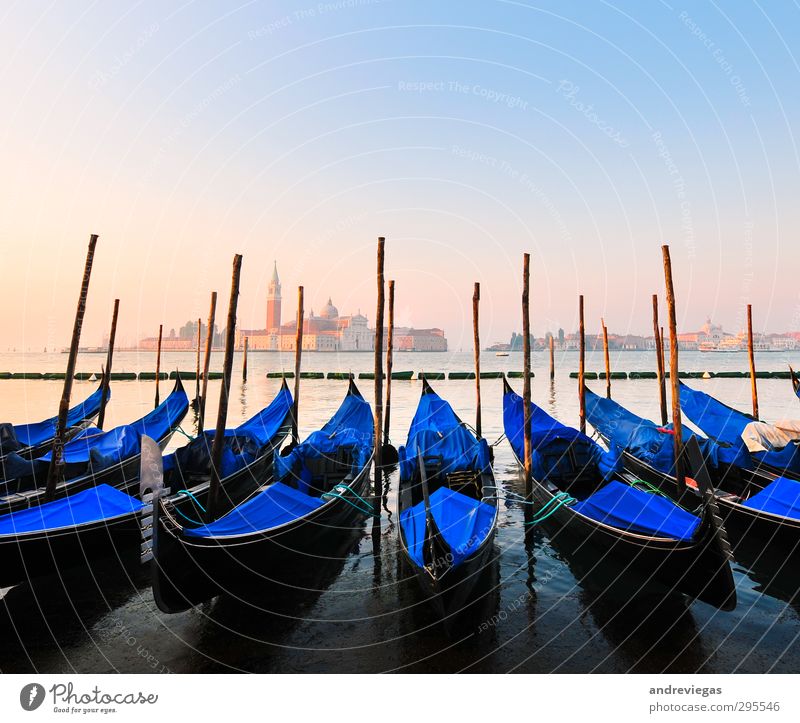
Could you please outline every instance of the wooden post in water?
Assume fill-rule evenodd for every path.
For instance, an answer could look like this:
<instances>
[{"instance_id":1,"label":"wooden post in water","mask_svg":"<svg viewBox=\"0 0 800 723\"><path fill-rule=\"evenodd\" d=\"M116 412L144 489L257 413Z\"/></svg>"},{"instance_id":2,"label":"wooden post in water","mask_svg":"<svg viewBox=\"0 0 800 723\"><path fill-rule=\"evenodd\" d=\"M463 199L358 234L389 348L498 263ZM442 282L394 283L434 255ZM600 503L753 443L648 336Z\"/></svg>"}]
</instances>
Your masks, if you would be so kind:
<instances>
[{"instance_id":1,"label":"wooden post in water","mask_svg":"<svg viewBox=\"0 0 800 723\"><path fill-rule=\"evenodd\" d=\"M554 354L554 338L552 333L549 338L550 367L550 379L554 380L555 375Z\"/></svg>"},{"instance_id":2,"label":"wooden post in water","mask_svg":"<svg viewBox=\"0 0 800 723\"><path fill-rule=\"evenodd\" d=\"M579 415L580 431L585 434L586 430L585 386L585 335L584 312L584 299L583 295L579 295L579 379L578 383L579 389Z\"/></svg>"},{"instance_id":3,"label":"wooden post in water","mask_svg":"<svg viewBox=\"0 0 800 723\"><path fill-rule=\"evenodd\" d=\"M295 353L295 374L292 422L292 446L296 446L299 442L298 416L299 412L300 380L301 361L302 353L303 329L304 309L303 305L304 295L304 286L298 286L298 302L296 324Z\"/></svg>"},{"instance_id":4,"label":"wooden post in water","mask_svg":"<svg viewBox=\"0 0 800 723\"><path fill-rule=\"evenodd\" d=\"M233 262L232 283L226 329L223 368L223 376L221 386L217 420L211 455L211 475L208 502L208 518L209 522L214 520L218 500L220 484L220 468L225 436L225 430L232 373L237 309L242 258L241 254L235 254Z\"/></svg>"},{"instance_id":5,"label":"wooden post in water","mask_svg":"<svg viewBox=\"0 0 800 723\"><path fill-rule=\"evenodd\" d=\"M198 419L198 435L202 434L204 429L205 408L207 395L208 378L213 342L213 332L215 321L215 316L217 296L217 291L211 293L211 300L209 318L207 328L207 333L204 362L203 373L202 389L200 405L200 411Z\"/></svg>"},{"instance_id":6,"label":"wooden post in water","mask_svg":"<svg viewBox=\"0 0 800 723\"><path fill-rule=\"evenodd\" d=\"M666 397L665 371L664 366L663 333L659 333L659 323L658 298L657 294L652 294L653 316L653 329L656 357L657 377L659 388L659 394L661 418L661 422L662 426L666 426L668 419Z\"/></svg>"},{"instance_id":7,"label":"wooden post in water","mask_svg":"<svg viewBox=\"0 0 800 723\"><path fill-rule=\"evenodd\" d=\"M523 401L524 411L523 415L525 491L526 496L529 500L532 495L532 445L531 422L531 394L530 371L531 360L530 335L529 293L530 289L530 253L524 253L523 260L522 322L523 332Z\"/></svg>"},{"instance_id":8,"label":"wooden post in water","mask_svg":"<svg viewBox=\"0 0 800 723\"><path fill-rule=\"evenodd\" d=\"M375 410L374 415L375 449L374 453L375 467L374 471L375 501L376 516L380 514L380 497L382 493L379 481L379 471L382 467L382 438L383 406L382 398L383 372L382 355L383 351L384 315L384 257L385 237L379 237L377 248L377 291L376 330L374 348L374 374Z\"/></svg>"},{"instance_id":9,"label":"wooden post in water","mask_svg":"<svg viewBox=\"0 0 800 723\"><path fill-rule=\"evenodd\" d=\"M89 243L80 293L77 306L63 390L59 406L59 410L46 485L45 500L49 501L54 498L56 487L63 475L64 462L63 457L63 442L66 429L69 405L83 321L94 254L98 236L92 233Z\"/></svg>"},{"instance_id":10,"label":"wooden post in water","mask_svg":"<svg viewBox=\"0 0 800 723\"><path fill-rule=\"evenodd\" d=\"M388 324L387 347L386 372L386 389L385 414L383 428L383 438L384 444L388 444L390 437L391 392L391 383L393 364L393 344L394 310L394 296L395 280L388 280Z\"/></svg>"},{"instance_id":11,"label":"wooden post in water","mask_svg":"<svg viewBox=\"0 0 800 723\"><path fill-rule=\"evenodd\" d=\"M611 374L607 328L602 317L601 318L601 322L603 338L606 379L606 395L608 399L611 399Z\"/></svg>"},{"instance_id":12,"label":"wooden post in water","mask_svg":"<svg viewBox=\"0 0 800 723\"><path fill-rule=\"evenodd\" d=\"M199 410L200 398L200 365L201 343L201 319L198 317L197 334L196 363L196 390L195 401Z\"/></svg>"},{"instance_id":13,"label":"wooden post in water","mask_svg":"<svg viewBox=\"0 0 800 723\"><path fill-rule=\"evenodd\" d=\"M247 364L247 360L249 339L246 335L244 338L243 365L242 368L242 378L243 382L247 382L247 370L248 372Z\"/></svg>"},{"instance_id":14,"label":"wooden post in water","mask_svg":"<svg viewBox=\"0 0 800 723\"><path fill-rule=\"evenodd\" d=\"M754 419L759 420L759 415L758 395L755 362L754 357L754 347L752 325L752 305L748 303L747 308L748 349L751 383L752 403L753 415Z\"/></svg>"},{"instance_id":15,"label":"wooden post in water","mask_svg":"<svg viewBox=\"0 0 800 723\"><path fill-rule=\"evenodd\" d=\"M475 363L476 391L476 423L475 427L478 438L482 437L481 402L480 361L479 311L480 293L480 286L479 282L475 282L472 300L473 310L474 359Z\"/></svg>"},{"instance_id":16,"label":"wooden post in water","mask_svg":"<svg viewBox=\"0 0 800 723\"><path fill-rule=\"evenodd\" d=\"M669 245L662 245L662 251L666 288L668 312L670 341L670 377L672 393L672 417L674 432L674 445L675 469L678 491L681 496L686 490L683 456L682 421L680 403L678 343L677 335L676 308Z\"/></svg>"},{"instance_id":17,"label":"wooden post in water","mask_svg":"<svg viewBox=\"0 0 800 723\"><path fill-rule=\"evenodd\" d=\"M109 344L107 352L107 358L102 382L101 401L97 425L99 429L103 429L105 418L105 410L108 398L108 393L113 360L113 356L119 307L119 299L115 299L113 309L111 327L109 338Z\"/></svg>"},{"instance_id":18,"label":"wooden post in water","mask_svg":"<svg viewBox=\"0 0 800 723\"><path fill-rule=\"evenodd\" d=\"M158 337L157 348L156 373L155 372L156 382L155 402L154 406L158 408L160 401L159 393L160 383L160 372L161 350L162 346L163 324L160 324Z\"/></svg>"}]
</instances>

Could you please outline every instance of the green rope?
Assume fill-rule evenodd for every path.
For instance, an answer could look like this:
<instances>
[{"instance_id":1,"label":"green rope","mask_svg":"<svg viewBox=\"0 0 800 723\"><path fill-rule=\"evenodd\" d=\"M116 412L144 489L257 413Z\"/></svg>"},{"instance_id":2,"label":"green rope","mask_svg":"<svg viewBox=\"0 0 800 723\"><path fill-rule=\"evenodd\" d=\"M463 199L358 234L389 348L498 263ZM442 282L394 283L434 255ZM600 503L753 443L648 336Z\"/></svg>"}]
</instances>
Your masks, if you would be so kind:
<instances>
[{"instance_id":1,"label":"green rope","mask_svg":"<svg viewBox=\"0 0 800 723\"><path fill-rule=\"evenodd\" d=\"M321 498L340 499L353 507L363 514L368 515L374 514L374 509L372 505L348 485L344 484L339 484L334 489L329 492L321 494ZM350 500L343 495L344 491L348 491L368 508L366 510Z\"/></svg>"},{"instance_id":2,"label":"green rope","mask_svg":"<svg viewBox=\"0 0 800 723\"><path fill-rule=\"evenodd\" d=\"M645 480L639 479L635 479L629 484L633 487L636 488L637 485L643 485L650 492L667 499L671 499L659 489L650 483Z\"/></svg>"},{"instance_id":3,"label":"green rope","mask_svg":"<svg viewBox=\"0 0 800 723\"><path fill-rule=\"evenodd\" d=\"M178 425L175 430L187 438L190 442L195 440L195 437L190 436L189 434L184 431L180 425Z\"/></svg>"},{"instance_id":4,"label":"green rope","mask_svg":"<svg viewBox=\"0 0 800 723\"><path fill-rule=\"evenodd\" d=\"M546 520L564 505L568 506L574 504L577 500L565 492L559 492L541 508L533 520L525 523L527 525L536 525ZM543 514L551 504L553 508Z\"/></svg>"}]
</instances>

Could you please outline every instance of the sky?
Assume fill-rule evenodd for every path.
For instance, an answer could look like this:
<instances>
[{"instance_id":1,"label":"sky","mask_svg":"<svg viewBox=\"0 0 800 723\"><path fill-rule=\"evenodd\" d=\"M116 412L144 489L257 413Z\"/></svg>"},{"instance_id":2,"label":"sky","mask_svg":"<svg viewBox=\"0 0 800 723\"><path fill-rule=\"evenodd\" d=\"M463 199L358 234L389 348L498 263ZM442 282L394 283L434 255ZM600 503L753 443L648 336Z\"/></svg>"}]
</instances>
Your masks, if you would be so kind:
<instances>
[{"instance_id":1,"label":"sky","mask_svg":"<svg viewBox=\"0 0 800 723\"><path fill-rule=\"evenodd\" d=\"M306 308L320 309L330 295L342 314L360 312L375 320L375 238L386 236L386 276L396 280L397 324L444 327L452 349L471 348L471 286L481 282L481 338L487 343L506 340L521 327L522 254L530 251L532 332L577 328L577 294L585 294L587 332L599 331L602 316L611 332L648 333L652 293L665 297L661 244L671 245L680 331L695 330L709 317L732 332L742 328L746 303L752 303L756 331L800 330L800 287L797 283L800 164L798 145L800 7L793 3L635 2L330 0L326 2L7 2L0 12L0 86L4 100L0 123L0 237L2 245L3 350L55 348L68 344L88 238L97 232L98 241L82 344L99 344L109 325L114 297L121 299L118 338L122 345L207 314L210 290L227 303L233 254L244 254L238 324L263 328L272 263L277 260L284 292L284 320L292 316L297 284L305 286Z\"/></svg>"}]
</instances>

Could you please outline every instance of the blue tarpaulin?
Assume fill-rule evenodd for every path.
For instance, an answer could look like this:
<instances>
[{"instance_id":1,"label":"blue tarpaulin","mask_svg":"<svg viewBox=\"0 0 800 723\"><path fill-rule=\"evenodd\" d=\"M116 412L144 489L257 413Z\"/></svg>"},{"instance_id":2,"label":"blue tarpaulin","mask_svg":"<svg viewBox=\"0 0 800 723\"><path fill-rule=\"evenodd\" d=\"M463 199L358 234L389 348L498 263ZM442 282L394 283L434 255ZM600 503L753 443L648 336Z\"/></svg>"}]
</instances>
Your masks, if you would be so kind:
<instances>
[{"instance_id":1,"label":"blue tarpaulin","mask_svg":"<svg viewBox=\"0 0 800 723\"><path fill-rule=\"evenodd\" d=\"M574 464L582 466L595 466L600 476L606 480L622 468L618 453L605 451L593 440L576 429L562 424L536 405L531 402L531 422L533 477L542 480L548 477L559 477L562 473L571 476ZM522 397L510 390L504 395L503 406L504 431L518 459L524 462L524 403Z\"/></svg>"},{"instance_id":2,"label":"blue tarpaulin","mask_svg":"<svg viewBox=\"0 0 800 723\"><path fill-rule=\"evenodd\" d=\"M141 436L146 435L157 441L163 438L178 425L188 409L189 402L184 389L180 387L174 391L155 409L141 419L131 424L121 426L105 432L92 428L83 431L64 446L63 452L67 477L72 478L82 475L90 461L95 472L101 470L139 454ZM38 479L47 473L51 456L50 452L33 460L26 460L16 454L10 454L4 461L4 472L6 480L34 476Z\"/></svg>"},{"instance_id":3,"label":"blue tarpaulin","mask_svg":"<svg viewBox=\"0 0 800 723\"><path fill-rule=\"evenodd\" d=\"M58 529L112 518L141 510L144 506L142 502L106 484L101 484L66 498L42 504L35 507L0 516L0 535L5 535Z\"/></svg>"},{"instance_id":4,"label":"blue tarpaulin","mask_svg":"<svg viewBox=\"0 0 800 723\"><path fill-rule=\"evenodd\" d=\"M334 416L319 430L312 433L288 455L274 457L274 476L277 481L291 478L293 483L302 485L307 476L304 472L306 466L304 461L324 457L335 458L339 448L347 448L353 452L354 462L351 472L354 477L363 469L372 454L374 443L374 422L370 406L358 393L348 393Z\"/></svg>"},{"instance_id":5,"label":"blue tarpaulin","mask_svg":"<svg viewBox=\"0 0 800 723\"><path fill-rule=\"evenodd\" d=\"M10 434L3 435L0 454L30 447L35 447L52 439L55 435L57 423L57 417L53 417L37 423L16 425L11 426ZM102 386L97 389L82 402L69 410L67 420L67 427L73 427L97 415L100 407L102 390ZM109 386L107 400L111 398Z\"/></svg>"},{"instance_id":6,"label":"blue tarpaulin","mask_svg":"<svg viewBox=\"0 0 800 723\"><path fill-rule=\"evenodd\" d=\"M741 435L747 425L754 421L752 417L724 404L708 394L691 388L681 382L680 389L680 400L683 413L709 437L718 442L729 446L725 455L736 458L734 464L748 468L753 467L749 460L767 464L777 469L784 470L800 475L800 445L792 443L781 449L749 454Z\"/></svg>"},{"instance_id":7,"label":"blue tarpaulin","mask_svg":"<svg viewBox=\"0 0 800 723\"><path fill-rule=\"evenodd\" d=\"M744 502L743 506L794 519L800 519L800 482L785 478L779 477L761 491Z\"/></svg>"},{"instance_id":8,"label":"blue tarpaulin","mask_svg":"<svg viewBox=\"0 0 800 723\"><path fill-rule=\"evenodd\" d=\"M702 520L680 508L671 501L661 496L633 488L618 481L612 481L584 500L572 506L573 510L604 524L618 528L650 535L688 541L692 539Z\"/></svg>"},{"instance_id":9,"label":"blue tarpaulin","mask_svg":"<svg viewBox=\"0 0 800 723\"><path fill-rule=\"evenodd\" d=\"M287 387L282 386L275 398L267 407L236 428L225 430L225 443L221 464L220 476L224 478L253 463L263 452L278 432L285 424L292 407L292 396ZM210 472L210 455L215 431L209 430L201 437L196 438L172 454L164 456L164 468L165 474L176 467L186 473L205 474Z\"/></svg>"},{"instance_id":10,"label":"blue tarpaulin","mask_svg":"<svg viewBox=\"0 0 800 723\"><path fill-rule=\"evenodd\" d=\"M655 469L666 474L673 474L674 458L674 432L672 426L662 427L649 420L637 416L613 400L595 394L586 389L586 420L607 439L610 447L628 451L635 457L645 462ZM717 464L717 446L709 440L697 437L703 457L715 468ZM691 430L683 428L684 444L694 435Z\"/></svg>"},{"instance_id":11,"label":"blue tarpaulin","mask_svg":"<svg viewBox=\"0 0 800 723\"><path fill-rule=\"evenodd\" d=\"M410 428L406 445L399 448L398 452L401 480L412 480L418 461L418 452L421 450L425 458L441 458L441 473L446 474L466 470L484 471L490 468L490 459L488 446L485 440L478 440L475 436L459 419L449 404L435 393L430 392L422 394Z\"/></svg>"},{"instance_id":12,"label":"blue tarpaulin","mask_svg":"<svg viewBox=\"0 0 800 723\"><path fill-rule=\"evenodd\" d=\"M430 495L431 513L438 528L450 548L452 555L452 566L456 567L479 547L491 530L496 511L495 507L445 487L440 487ZM424 566L423 547L425 539L426 521L425 505L423 501L403 511L400 520L410 557L418 566Z\"/></svg>"},{"instance_id":13,"label":"blue tarpaulin","mask_svg":"<svg viewBox=\"0 0 800 723\"><path fill-rule=\"evenodd\" d=\"M271 529L300 518L325 504L322 499L306 494L280 482L275 482L257 496L210 524L184 530L186 535L192 537L219 537L241 535Z\"/></svg>"}]
</instances>

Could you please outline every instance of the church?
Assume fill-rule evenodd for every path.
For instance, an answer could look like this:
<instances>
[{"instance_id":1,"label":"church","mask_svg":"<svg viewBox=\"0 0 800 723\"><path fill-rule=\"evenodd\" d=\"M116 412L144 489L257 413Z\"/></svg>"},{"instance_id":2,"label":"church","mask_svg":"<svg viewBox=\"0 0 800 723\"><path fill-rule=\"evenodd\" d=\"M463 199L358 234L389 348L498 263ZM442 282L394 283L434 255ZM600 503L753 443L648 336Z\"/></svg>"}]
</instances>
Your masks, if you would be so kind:
<instances>
[{"instance_id":1,"label":"church","mask_svg":"<svg viewBox=\"0 0 800 723\"><path fill-rule=\"evenodd\" d=\"M313 308L304 318L302 346L303 350L314 351L371 351L374 347L374 328L369 328L367 318L360 313L349 316L340 316L338 310L330 298L319 314L315 316ZM285 324L281 324L281 286L275 262L268 292L267 303L266 328L257 330L247 329L237 329L236 338L236 347L241 350L244 346L244 337L248 338L248 349L253 350L278 351L294 351L296 343L296 318Z\"/></svg>"}]
</instances>

